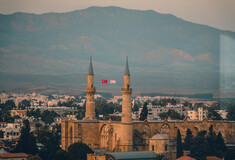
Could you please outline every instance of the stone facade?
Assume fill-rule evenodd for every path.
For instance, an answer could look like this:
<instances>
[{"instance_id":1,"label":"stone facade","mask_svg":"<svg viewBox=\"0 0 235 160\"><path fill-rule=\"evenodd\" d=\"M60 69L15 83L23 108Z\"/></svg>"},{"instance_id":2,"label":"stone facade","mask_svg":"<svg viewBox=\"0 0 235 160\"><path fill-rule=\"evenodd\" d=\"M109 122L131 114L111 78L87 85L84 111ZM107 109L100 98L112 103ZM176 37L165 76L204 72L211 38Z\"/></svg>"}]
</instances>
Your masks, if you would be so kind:
<instances>
[{"instance_id":1,"label":"stone facade","mask_svg":"<svg viewBox=\"0 0 235 160\"><path fill-rule=\"evenodd\" d=\"M226 143L235 143L235 121L212 121L204 119L200 121L198 120L190 120L186 118L183 120L176 120L154 121L132 121L131 116L131 96L132 90L130 87L130 75L129 68L127 62L124 74L124 85L122 89L123 99L122 111L123 111L121 122L113 121L104 121L95 119L95 110L94 97L95 89L93 83L93 68L89 68L88 77L88 87L86 88L87 96L86 117L82 120L63 120L61 123L61 137L62 149L67 150L69 146L73 143L77 142L81 142L85 143L94 149L98 149L103 148L109 151L121 152L126 151L147 151L151 150L151 146L149 144L152 137L157 134L163 134L168 138L167 143L171 141L176 141L177 131L179 129L184 140L187 128L191 129L194 135L203 130L208 130L211 124L212 125L216 133L221 132L224 138Z\"/></svg>"},{"instance_id":2,"label":"stone facade","mask_svg":"<svg viewBox=\"0 0 235 160\"><path fill-rule=\"evenodd\" d=\"M191 129L194 135L203 130L208 130L211 124L213 126L215 133L221 132L226 143L235 143L235 121L209 121L205 119L202 121L192 121L187 119L175 121L171 120L165 121L134 121L132 125L133 139L133 143L132 150L145 151L149 150L149 139L156 134L160 133L165 135L172 141L176 140L177 132L178 128L180 130L183 140L185 137L187 128ZM123 134L123 130L120 128L124 125L120 122L108 121L96 121L92 122L80 121L71 121L65 120L61 122L62 136L62 148L67 149L70 144L81 141L87 144L92 148L105 148L109 151L120 151L120 139Z\"/></svg>"}]
</instances>

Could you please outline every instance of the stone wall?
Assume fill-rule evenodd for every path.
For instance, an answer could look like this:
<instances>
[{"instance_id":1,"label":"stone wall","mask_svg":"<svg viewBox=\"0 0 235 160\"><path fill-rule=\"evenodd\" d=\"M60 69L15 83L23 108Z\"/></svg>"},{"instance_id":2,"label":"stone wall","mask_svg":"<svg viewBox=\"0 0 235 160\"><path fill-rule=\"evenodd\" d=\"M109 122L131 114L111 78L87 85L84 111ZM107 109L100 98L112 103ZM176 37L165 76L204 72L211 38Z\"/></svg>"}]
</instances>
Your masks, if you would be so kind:
<instances>
[{"instance_id":1,"label":"stone wall","mask_svg":"<svg viewBox=\"0 0 235 160\"><path fill-rule=\"evenodd\" d=\"M129 135L133 134L133 150L149 150L149 138L156 134L163 134L169 137L170 140L176 140L177 132L178 128L180 130L183 140L185 137L187 128L191 129L194 135L203 130L208 130L211 124L213 126L214 130L217 134L220 131L226 143L235 143L235 121L208 121L204 119L203 121L191 121L186 119L184 120L149 121L137 121L133 122L132 127L132 131L127 131L121 122L103 121L78 121L66 120L62 121L61 126L61 141L63 149L67 149L70 144L81 141L87 144L92 148L105 148L109 151L119 151L124 147L131 147L126 145L120 140L126 135L122 135L129 133Z\"/></svg>"}]
</instances>

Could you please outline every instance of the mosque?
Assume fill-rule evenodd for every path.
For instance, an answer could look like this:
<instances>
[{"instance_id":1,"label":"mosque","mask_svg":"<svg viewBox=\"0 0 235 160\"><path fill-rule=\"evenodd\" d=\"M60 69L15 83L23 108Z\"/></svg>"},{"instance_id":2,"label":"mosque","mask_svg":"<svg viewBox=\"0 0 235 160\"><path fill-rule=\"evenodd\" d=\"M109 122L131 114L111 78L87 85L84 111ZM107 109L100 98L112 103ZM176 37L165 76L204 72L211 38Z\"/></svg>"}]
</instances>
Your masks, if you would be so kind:
<instances>
[{"instance_id":1,"label":"mosque","mask_svg":"<svg viewBox=\"0 0 235 160\"><path fill-rule=\"evenodd\" d=\"M70 120L66 119L61 122L61 137L62 149L67 150L70 145L76 142L82 142L87 144L93 149L101 149L112 152L144 151L152 151L158 154L167 154L171 156L175 153L175 143L178 129L180 130L183 140L185 137L187 128L191 129L194 135L203 130L208 130L211 124L213 126L214 130L217 134L220 131L227 144L235 144L235 121L205 120L207 119L199 120L190 120L186 118L183 120L172 120L168 119L163 121L132 121L131 108L131 99L132 89L130 83L130 72L127 59L124 72L124 80L123 87L121 90L123 99L122 108L122 114L121 121L101 120L97 120L95 116L95 108L94 95L96 91L94 84L94 73L91 59L88 72L88 82L85 90L87 94L87 98L85 116L84 120Z\"/></svg>"}]
</instances>

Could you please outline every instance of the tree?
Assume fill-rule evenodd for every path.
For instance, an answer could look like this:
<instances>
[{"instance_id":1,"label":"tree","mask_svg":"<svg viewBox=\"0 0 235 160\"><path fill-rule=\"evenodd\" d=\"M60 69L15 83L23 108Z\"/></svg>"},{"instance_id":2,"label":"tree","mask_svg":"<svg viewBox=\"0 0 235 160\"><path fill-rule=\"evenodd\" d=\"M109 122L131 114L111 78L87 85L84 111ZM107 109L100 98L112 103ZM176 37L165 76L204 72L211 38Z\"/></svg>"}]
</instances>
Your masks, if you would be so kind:
<instances>
[{"instance_id":1,"label":"tree","mask_svg":"<svg viewBox=\"0 0 235 160\"><path fill-rule=\"evenodd\" d=\"M47 124L52 124L50 123L54 122L54 118L58 116L58 114L54 111L45 110L42 115L42 121L43 121Z\"/></svg>"},{"instance_id":2,"label":"tree","mask_svg":"<svg viewBox=\"0 0 235 160\"><path fill-rule=\"evenodd\" d=\"M157 115L159 116L161 120L167 119L168 117L168 112L164 112Z\"/></svg>"},{"instance_id":3,"label":"tree","mask_svg":"<svg viewBox=\"0 0 235 160\"><path fill-rule=\"evenodd\" d=\"M77 112L76 118L79 120L82 120L85 116L85 110L83 109L79 109ZM96 113L97 113L97 112L96 111Z\"/></svg>"},{"instance_id":4,"label":"tree","mask_svg":"<svg viewBox=\"0 0 235 160\"><path fill-rule=\"evenodd\" d=\"M190 156L196 159L205 160L206 155L207 151L210 148L206 148L209 146L206 145L205 136L207 132L206 131L202 131L198 133L196 137L193 138L192 144L190 148Z\"/></svg>"},{"instance_id":5,"label":"tree","mask_svg":"<svg viewBox=\"0 0 235 160\"><path fill-rule=\"evenodd\" d=\"M26 107L30 107L31 105L29 100L23 99L25 100L21 100L23 101L19 103L19 108L25 109Z\"/></svg>"},{"instance_id":6,"label":"tree","mask_svg":"<svg viewBox=\"0 0 235 160\"><path fill-rule=\"evenodd\" d=\"M16 107L15 104L16 103L12 100L7 100L4 105L4 106L3 110L10 110Z\"/></svg>"},{"instance_id":7,"label":"tree","mask_svg":"<svg viewBox=\"0 0 235 160\"><path fill-rule=\"evenodd\" d=\"M63 150L58 150L55 155L55 160L70 160L68 152L67 152Z\"/></svg>"},{"instance_id":8,"label":"tree","mask_svg":"<svg viewBox=\"0 0 235 160\"><path fill-rule=\"evenodd\" d=\"M216 111L212 110L213 111L208 111L208 119L217 120L222 120L222 116L221 118L220 113L219 115Z\"/></svg>"},{"instance_id":9,"label":"tree","mask_svg":"<svg viewBox=\"0 0 235 160\"><path fill-rule=\"evenodd\" d=\"M53 127L52 132L47 125L45 125L41 127L40 128L38 132L37 141L45 146L39 151L39 153L40 157L44 160L48 160L55 159L55 155L57 151L61 149L59 145L60 145L60 138L61 140L60 133L61 133L60 129L60 125Z\"/></svg>"},{"instance_id":10,"label":"tree","mask_svg":"<svg viewBox=\"0 0 235 160\"><path fill-rule=\"evenodd\" d=\"M174 110L170 109L169 108L168 112L164 112L157 115L162 119L165 119L169 117L174 120L179 119L184 119L184 115L181 116L179 113Z\"/></svg>"},{"instance_id":11,"label":"tree","mask_svg":"<svg viewBox=\"0 0 235 160\"><path fill-rule=\"evenodd\" d=\"M4 138L4 133L1 129L0 132L0 138Z\"/></svg>"},{"instance_id":12,"label":"tree","mask_svg":"<svg viewBox=\"0 0 235 160\"><path fill-rule=\"evenodd\" d=\"M89 146L81 142L76 142L78 143L74 143L70 145L68 149L68 153L70 156L71 160L86 160L87 158L87 154L89 153L93 153L93 152Z\"/></svg>"},{"instance_id":13,"label":"tree","mask_svg":"<svg viewBox=\"0 0 235 160\"><path fill-rule=\"evenodd\" d=\"M33 116L33 117L37 119L42 116L40 110L40 109L33 110L35 109L33 109L29 110L31 111L27 110L26 115L29 117Z\"/></svg>"},{"instance_id":14,"label":"tree","mask_svg":"<svg viewBox=\"0 0 235 160\"><path fill-rule=\"evenodd\" d=\"M134 104L133 111L139 111L139 106L136 104Z\"/></svg>"},{"instance_id":15,"label":"tree","mask_svg":"<svg viewBox=\"0 0 235 160\"><path fill-rule=\"evenodd\" d=\"M216 143L215 141L216 149L216 156L220 158L226 157L225 156L226 150L226 146L224 142L224 140L220 131L219 131L218 135L216 137Z\"/></svg>"},{"instance_id":16,"label":"tree","mask_svg":"<svg viewBox=\"0 0 235 160\"><path fill-rule=\"evenodd\" d=\"M232 106L228 109L228 113L227 116L228 120L230 120L235 121L235 104L234 103L230 105Z\"/></svg>"},{"instance_id":17,"label":"tree","mask_svg":"<svg viewBox=\"0 0 235 160\"><path fill-rule=\"evenodd\" d=\"M155 106L157 105L156 101L152 101L152 105Z\"/></svg>"},{"instance_id":18,"label":"tree","mask_svg":"<svg viewBox=\"0 0 235 160\"><path fill-rule=\"evenodd\" d=\"M177 137L177 144L176 148L177 146L176 151L176 153L177 155L176 154L177 158L178 158L182 156L183 156L183 149L181 137L180 131L178 128Z\"/></svg>"},{"instance_id":19,"label":"tree","mask_svg":"<svg viewBox=\"0 0 235 160\"><path fill-rule=\"evenodd\" d=\"M212 156L217 152L216 147L216 135L214 131L213 130L213 125L210 125L209 130L209 132L206 137L207 148L211 148L208 150L207 151L206 155L208 156Z\"/></svg>"},{"instance_id":20,"label":"tree","mask_svg":"<svg viewBox=\"0 0 235 160\"><path fill-rule=\"evenodd\" d=\"M142 121L146 120L148 115L147 102L145 102L143 106L143 108L140 115L140 119L138 120Z\"/></svg>"},{"instance_id":21,"label":"tree","mask_svg":"<svg viewBox=\"0 0 235 160\"><path fill-rule=\"evenodd\" d=\"M20 153L34 154L38 153L38 149L36 144L36 140L32 132L30 132L30 127L29 122L28 120L24 120L24 125L21 130L21 132L20 141L19 139L17 146L16 144L15 152Z\"/></svg>"},{"instance_id":22,"label":"tree","mask_svg":"<svg viewBox=\"0 0 235 160\"><path fill-rule=\"evenodd\" d=\"M169 109L168 111L168 115L171 119L176 120L177 119L181 119L181 117L179 113L174 110Z\"/></svg>"},{"instance_id":23,"label":"tree","mask_svg":"<svg viewBox=\"0 0 235 160\"><path fill-rule=\"evenodd\" d=\"M191 145L192 145L193 135L192 136L192 131L188 128L186 132L186 137L185 137L183 146L184 150L189 150Z\"/></svg>"},{"instance_id":24,"label":"tree","mask_svg":"<svg viewBox=\"0 0 235 160\"><path fill-rule=\"evenodd\" d=\"M102 100L96 103L96 105L97 113L100 115L108 115L113 113L114 112L114 108L112 104L108 103L107 102L106 100Z\"/></svg>"}]
</instances>

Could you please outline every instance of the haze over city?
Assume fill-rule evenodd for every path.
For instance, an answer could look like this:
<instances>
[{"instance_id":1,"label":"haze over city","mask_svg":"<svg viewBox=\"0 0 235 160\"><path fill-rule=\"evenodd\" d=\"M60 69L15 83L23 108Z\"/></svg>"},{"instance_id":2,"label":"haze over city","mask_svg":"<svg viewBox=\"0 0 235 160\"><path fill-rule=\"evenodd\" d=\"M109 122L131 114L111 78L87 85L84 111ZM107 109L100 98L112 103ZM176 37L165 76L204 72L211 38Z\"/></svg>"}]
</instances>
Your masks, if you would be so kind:
<instances>
[{"instance_id":1,"label":"haze over city","mask_svg":"<svg viewBox=\"0 0 235 160\"><path fill-rule=\"evenodd\" d=\"M0 159L25 160L132 160L140 159L151 160L231 160L235 158L235 1L230 0L85 0L0 0Z\"/></svg>"}]
</instances>

